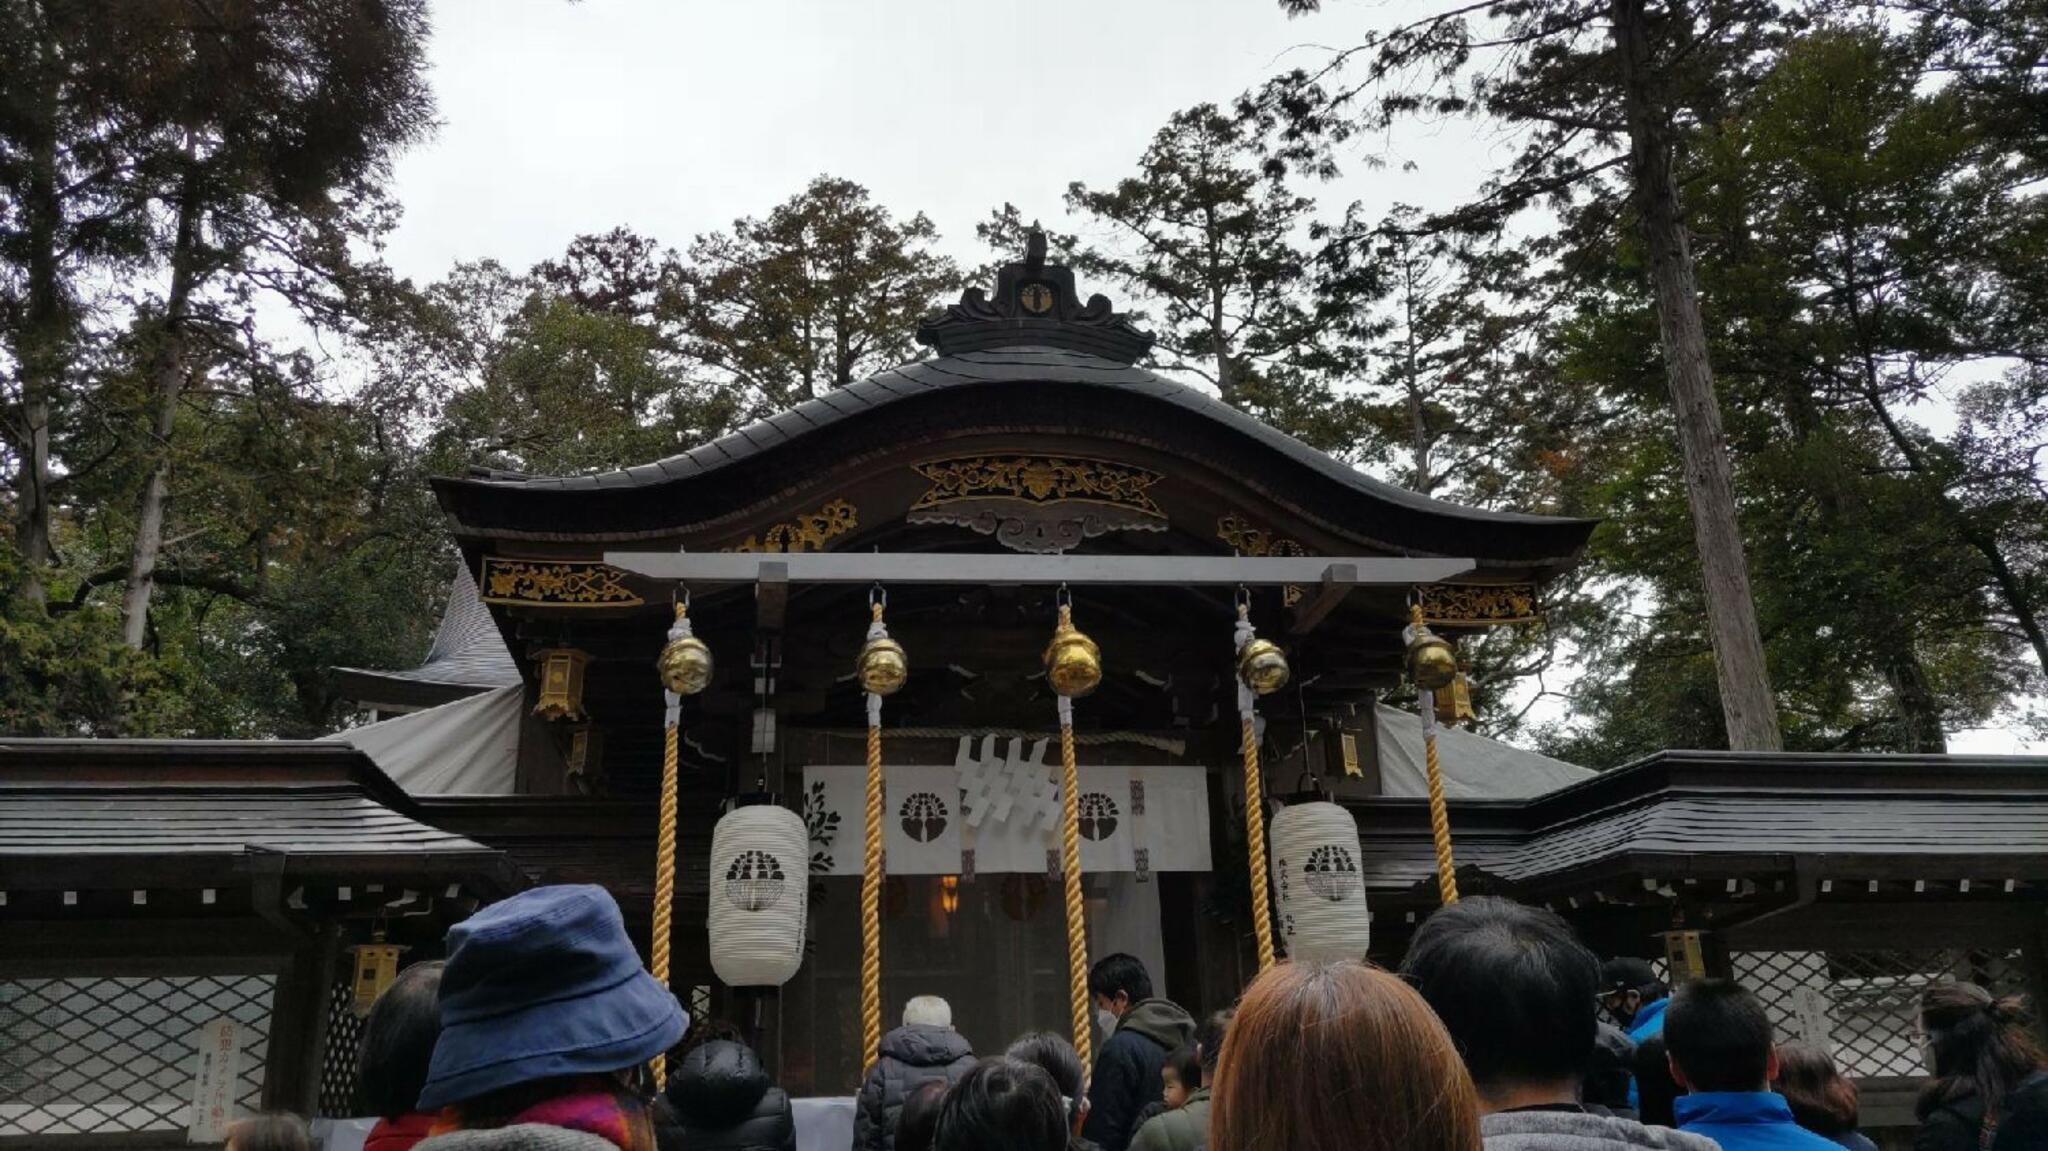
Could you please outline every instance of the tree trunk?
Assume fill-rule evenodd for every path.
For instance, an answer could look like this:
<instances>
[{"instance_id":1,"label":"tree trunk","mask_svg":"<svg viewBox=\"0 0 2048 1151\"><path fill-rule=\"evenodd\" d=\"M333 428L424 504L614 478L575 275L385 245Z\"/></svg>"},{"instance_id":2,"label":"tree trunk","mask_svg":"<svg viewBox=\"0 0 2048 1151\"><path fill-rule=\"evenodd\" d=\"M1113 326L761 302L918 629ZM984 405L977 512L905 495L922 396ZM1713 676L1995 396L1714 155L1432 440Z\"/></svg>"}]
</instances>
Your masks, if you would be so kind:
<instances>
[{"instance_id":1,"label":"tree trunk","mask_svg":"<svg viewBox=\"0 0 2048 1151\"><path fill-rule=\"evenodd\" d=\"M1630 137L1634 198L1651 264L1663 352L1674 405L1688 499L1702 568L1707 613L1728 743L1734 750L1779 750L1782 742L1736 515L1731 467L1714 388L1689 245L1672 168L1672 148L1666 116L1650 90L1654 80L1644 0L1613 0L1612 13Z\"/></svg>"},{"instance_id":2,"label":"tree trunk","mask_svg":"<svg viewBox=\"0 0 2048 1151\"><path fill-rule=\"evenodd\" d=\"M1429 455L1430 443L1424 401L1419 376L1419 360L1415 327L1415 286L1412 266L1405 269L1404 313L1405 317L1406 387L1411 430L1411 449L1414 461L1415 489L1420 494L1429 495L1433 487Z\"/></svg>"},{"instance_id":3,"label":"tree trunk","mask_svg":"<svg viewBox=\"0 0 2048 1151\"><path fill-rule=\"evenodd\" d=\"M27 288L17 359L21 404L16 429L19 469L16 481L16 546L24 568L21 591L31 602L45 602L44 570L54 561L50 427L53 398L60 388L68 356L71 317L59 278L59 232L62 209L57 172L55 66L47 51L38 75L39 115L32 127L28 187L21 207L27 236L26 269Z\"/></svg>"},{"instance_id":4,"label":"tree trunk","mask_svg":"<svg viewBox=\"0 0 2048 1151\"><path fill-rule=\"evenodd\" d=\"M177 408L188 365L186 328L197 271L199 216L202 210L197 168L189 165L180 190L176 235L171 260L172 277L151 368L155 405L149 468L143 485L129 572L123 600L123 640L128 647L139 650L144 642L169 493L170 447Z\"/></svg>"},{"instance_id":5,"label":"tree trunk","mask_svg":"<svg viewBox=\"0 0 2048 1151\"><path fill-rule=\"evenodd\" d=\"M1901 718L1897 751L1913 753L1945 754L1947 749L1941 704L1932 687L1923 664L1909 641L1900 645L1901 649L1884 670Z\"/></svg>"}]
</instances>

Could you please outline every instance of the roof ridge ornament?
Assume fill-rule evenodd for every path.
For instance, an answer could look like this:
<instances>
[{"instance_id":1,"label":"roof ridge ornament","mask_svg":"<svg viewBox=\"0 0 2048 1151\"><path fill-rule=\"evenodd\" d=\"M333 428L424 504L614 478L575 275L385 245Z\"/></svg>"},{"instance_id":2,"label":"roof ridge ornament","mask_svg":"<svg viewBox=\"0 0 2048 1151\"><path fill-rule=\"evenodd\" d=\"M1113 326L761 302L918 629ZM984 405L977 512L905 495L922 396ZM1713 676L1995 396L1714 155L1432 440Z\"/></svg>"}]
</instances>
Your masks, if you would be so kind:
<instances>
[{"instance_id":1,"label":"roof ridge ornament","mask_svg":"<svg viewBox=\"0 0 2048 1151\"><path fill-rule=\"evenodd\" d=\"M916 339L946 355L1004 347L1049 346L1087 353L1130 365L1149 351L1155 337L1137 327L1128 316L1115 311L1107 297L1097 293L1080 303L1072 269L1062 263L1048 262L1046 233L1035 225L1028 231L1025 259L1005 264L999 269L993 299L976 286L965 289L959 302L927 317L917 328Z\"/></svg>"}]
</instances>

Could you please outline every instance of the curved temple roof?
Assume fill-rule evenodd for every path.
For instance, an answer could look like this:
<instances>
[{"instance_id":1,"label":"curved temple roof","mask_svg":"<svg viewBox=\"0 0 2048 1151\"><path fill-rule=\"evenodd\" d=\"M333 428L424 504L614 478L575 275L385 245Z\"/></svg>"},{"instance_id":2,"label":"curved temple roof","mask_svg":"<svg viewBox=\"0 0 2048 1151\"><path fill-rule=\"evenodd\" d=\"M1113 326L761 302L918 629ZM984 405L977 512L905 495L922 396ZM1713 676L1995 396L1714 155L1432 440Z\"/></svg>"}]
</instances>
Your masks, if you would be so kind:
<instances>
[{"instance_id":1,"label":"curved temple roof","mask_svg":"<svg viewBox=\"0 0 2048 1151\"><path fill-rule=\"evenodd\" d=\"M437 495L465 534L570 538L561 525L576 524L575 538L639 538L678 533L844 459L910 444L985 432L1073 435L1139 444L1210 465L1376 543L1418 554L1454 554L1521 563L1569 561L1582 548L1596 521L1483 510L1447 503L1383 483L1193 388L1129 363L1150 343L1099 296L1076 307L1070 272L1037 259L1005 268L993 303L971 289L962 302L928 319L919 336L947 354L902 365L817 397L682 454L623 470L588 475L543 477L501 473L435 480Z\"/></svg>"}]
</instances>

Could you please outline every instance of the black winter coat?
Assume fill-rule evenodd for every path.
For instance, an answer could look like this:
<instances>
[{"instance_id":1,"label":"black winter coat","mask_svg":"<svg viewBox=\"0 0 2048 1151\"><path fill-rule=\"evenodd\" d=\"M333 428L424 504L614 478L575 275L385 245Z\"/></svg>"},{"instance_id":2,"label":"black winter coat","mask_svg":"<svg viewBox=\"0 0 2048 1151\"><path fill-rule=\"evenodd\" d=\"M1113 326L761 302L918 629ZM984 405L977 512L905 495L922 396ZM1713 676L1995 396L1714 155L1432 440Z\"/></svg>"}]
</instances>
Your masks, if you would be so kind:
<instances>
[{"instance_id":1,"label":"black winter coat","mask_svg":"<svg viewBox=\"0 0 2048 1151\"><path fill-rule=\"evenodd\" d=\"M2043 1151L2048 1148L2048 1072L2036 1071L2007 1094L1988 1151ZM1914 1134L1913 1151L1983 1151L1984 1105L1973 1086L1962 1094L1936 1107L1923 1121Z\"/></svg>"},{"instance_id":2,"label":"black winter coat","mask_svg":"<svg viewBox=\"0 0 2048 1151\"><path fill-rule=\"evenodd\" d=\"M1099 1145L1102 1151L1125 1151L1135 1133L1136 1116L1146 1103L1163 1098L1162 1066L1168 1052L1192 1042L1194 1022L1187 1012L1168 1000L1153 998L1140 1001L1123 1016L1098 1054L1088 1093L1090 1109L1081 1134Z\"/></svg>"},{"instance_id":3,"label":"black winter coat","mask_svg":"<svg viewBox=\"0 0 2048 1151\"><path fill-rule=\"evenodd\" d=\"M858 1096L853 1151L893 1151L894 1133L904 1102L912 1090L924 1081L939 1080L954 1084L976 1063L972 1049L966 1038L953 1029L919 1025L906 1025L886 1033L880 1041L878 1062L870 1068Z\"/></svg>"},{"instance_id":4,"label":"black winter coat","mask_svg":"<svg viewBox=\"0 0 2048 1151\"><path fill-rule=\"evenodd\" d=\"M691 1050L670 1078L665 1093L682 1126L683 1142L688 1151L794 1151L796 1144L792 1111L786 1092L771 1084L768 1074L753 1051L742 1044L718 1039Z\"/></svg>"}]
</instances>

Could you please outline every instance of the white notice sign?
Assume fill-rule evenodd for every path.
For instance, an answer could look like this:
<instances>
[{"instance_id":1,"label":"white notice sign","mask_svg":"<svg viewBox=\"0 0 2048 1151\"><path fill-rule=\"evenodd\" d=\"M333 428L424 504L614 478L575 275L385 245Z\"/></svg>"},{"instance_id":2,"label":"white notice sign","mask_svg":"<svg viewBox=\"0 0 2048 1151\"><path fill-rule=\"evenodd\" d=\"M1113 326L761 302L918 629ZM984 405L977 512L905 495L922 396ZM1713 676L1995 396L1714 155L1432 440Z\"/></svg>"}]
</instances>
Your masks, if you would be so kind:
<instances>
[{"instance_id":1,"label":"white notice sign","mask_svg":"<svg viewBox=\"0 0 2048 1151\"><path fill-rule=\"evenodd\" d=\"M194 1069L194 1091L192 1116L188 1134L188 1143L218 1143L225 1140L228 1127L234 1118L234 1088L240 1061L238 1025L232 1018L221 1017L211 1021L198 1030L195 1040L197 1051Z\"/></svg>"}]
</instances>

